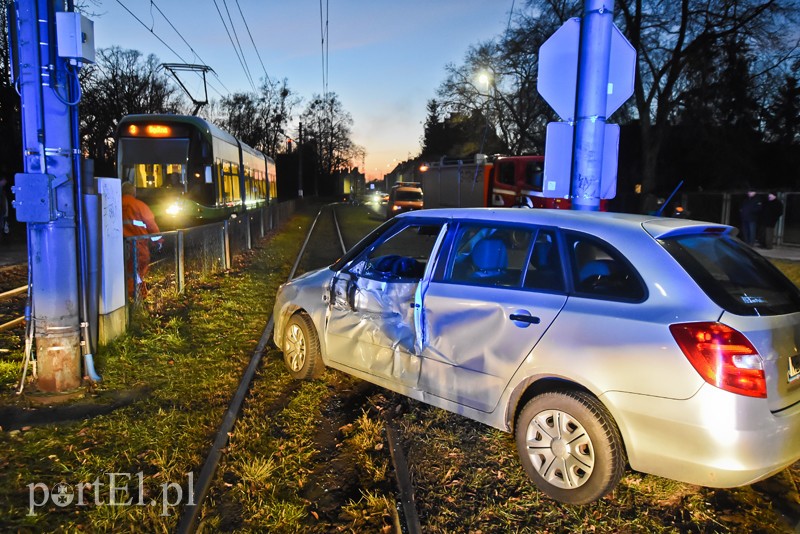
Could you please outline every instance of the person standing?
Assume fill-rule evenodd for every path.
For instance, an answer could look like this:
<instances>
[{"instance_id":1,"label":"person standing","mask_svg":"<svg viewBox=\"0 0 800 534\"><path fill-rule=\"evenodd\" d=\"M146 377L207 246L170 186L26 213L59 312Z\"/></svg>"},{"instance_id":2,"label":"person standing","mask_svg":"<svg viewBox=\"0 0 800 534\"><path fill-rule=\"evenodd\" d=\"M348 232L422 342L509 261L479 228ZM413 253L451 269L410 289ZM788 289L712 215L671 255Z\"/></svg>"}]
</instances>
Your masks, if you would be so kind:
<instances>
[{"instance_id":1,"label":"person standing","mask_svg":"<svg viewBox=\"0 0 800 534\"><path fill-rule=\"evenodd\" d=\"M742 236L742 240L752 247L756 241L756 235L759 219L759 215L762 205L761 201L757 196L754 190L748 189L747 196L742 203L740 208L740 212Z\"/></svg>"},{"instance_id":2,"label":"person standing","mask_svg":"<svg viewBox=\"0 0 800 534\"><path fill-rule=\"evenodd\" d=\"M767 200L763 205L760 212L759 221L759 228L760 240L763 247L767 249L773 248L774 241L775 227L778 221L783 214L784 205L774 193L769 193Z\"/></svg>"},{"instance_id":3,"label":"person standing","mask_svg":"<svg viewBox=\"0 0 800 534\"><path fill-rule=\"evenodd\" d=\"M137 199L135 185L125 181L122 185L122 202L123 236L128 237L143 236L149 234L156 234L160 232L151 209L143 202ZM131 275L127 280L128 295L132 298L134 294L134 287L139 285L142 296L146 291L144 284L144 279L149 269L150 259L150 251L149 247L150 239L142 238L136 240L136 268L134 273L133 263L134 249L130 250L128 263L126 269ZM137 279L134 285L134 275Z\"/></svg>"}]
</instances>

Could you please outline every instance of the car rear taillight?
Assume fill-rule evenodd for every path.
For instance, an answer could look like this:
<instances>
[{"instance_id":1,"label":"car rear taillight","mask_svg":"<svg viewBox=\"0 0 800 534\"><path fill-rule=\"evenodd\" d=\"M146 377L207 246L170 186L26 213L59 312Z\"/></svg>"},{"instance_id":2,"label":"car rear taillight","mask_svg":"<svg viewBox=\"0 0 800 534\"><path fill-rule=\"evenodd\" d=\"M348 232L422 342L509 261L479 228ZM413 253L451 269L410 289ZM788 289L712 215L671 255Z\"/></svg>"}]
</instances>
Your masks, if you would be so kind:
<instances>
[{"instance_id":1,"label":"car rear taillight","mask_svg":"<svg viewBox=\"0 0 800 534\"><path fill-rule=\"evenodd\" d=\"M670 331L686 357L706 382L727 391L751 397L766 398L766 384L761 357L755 348L742 333L721 323L701 322L695 323L674 324L670 326Z\"/></svg>"}]
</instances>

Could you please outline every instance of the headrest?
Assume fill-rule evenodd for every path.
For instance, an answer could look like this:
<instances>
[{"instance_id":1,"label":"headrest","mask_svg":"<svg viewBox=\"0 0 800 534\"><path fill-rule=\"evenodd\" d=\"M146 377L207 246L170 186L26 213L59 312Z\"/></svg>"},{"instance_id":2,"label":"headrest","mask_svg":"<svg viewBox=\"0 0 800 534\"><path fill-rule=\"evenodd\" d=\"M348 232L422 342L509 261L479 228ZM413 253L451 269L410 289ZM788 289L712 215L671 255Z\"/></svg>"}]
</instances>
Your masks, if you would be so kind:
<instances>
[{"instance_id":1,"label":"headrest","mask_svg":"<svg viewBox=\"0 0 800 534\"><path fill-rule=\"evenodd\" d=\"M486 238L481 240L474 246L471 256L474 266L481 271L488 271L505 269L507 267L508 259L506 247L502 240L494 238Z\"/></svg>"},{"instance_id":2,"label":"headrest","mask_svg":"<svg viewBox=\"0 0 800 534\"><path fill-rule=\"evenodd\" d=\"M582 281L594 276L607 276L612 274L611 260L606 259L604 260L593 260L589 261L581 267L579 275L579 280Z\"/></svg>"}]
</instances>

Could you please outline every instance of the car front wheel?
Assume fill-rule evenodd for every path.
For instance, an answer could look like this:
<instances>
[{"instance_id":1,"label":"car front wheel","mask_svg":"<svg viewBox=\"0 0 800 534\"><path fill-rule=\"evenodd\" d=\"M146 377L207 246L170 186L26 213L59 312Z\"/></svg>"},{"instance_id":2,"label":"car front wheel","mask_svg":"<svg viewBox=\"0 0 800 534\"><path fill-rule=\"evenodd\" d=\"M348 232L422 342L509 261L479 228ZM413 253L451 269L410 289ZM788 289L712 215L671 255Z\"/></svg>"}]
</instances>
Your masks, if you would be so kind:
<instances>
[{"instance_id":1,"label":"car front wheel","mask_svg":"<svg viewBox=\"0 0 800 534\"><path fill-rule=\"evenodd\" d=\"M619 431L607 410L596 398L585 392L570 391L545 393L535 397L528 402L519 414L515 428L515 438L521 462L528 475L539 489L552 498L563 503L580 505L592 502L606 495L615 488L623 474L626 463L625 453Z\"/></svg>"},{"instance_id":2,"label":"car front wheel","mask_svg":"<svg viewBox=\"0 0 800 534\"><path fill-rule=\"evenodd\" d=\"M284 331L283 345L284 361L287 368L294 378L303 380L318 378L324 370L324 364L322 360L319 340L313 323L310 317L304 313L294 314L289 320Z\"/></svg>"}]
</instances>

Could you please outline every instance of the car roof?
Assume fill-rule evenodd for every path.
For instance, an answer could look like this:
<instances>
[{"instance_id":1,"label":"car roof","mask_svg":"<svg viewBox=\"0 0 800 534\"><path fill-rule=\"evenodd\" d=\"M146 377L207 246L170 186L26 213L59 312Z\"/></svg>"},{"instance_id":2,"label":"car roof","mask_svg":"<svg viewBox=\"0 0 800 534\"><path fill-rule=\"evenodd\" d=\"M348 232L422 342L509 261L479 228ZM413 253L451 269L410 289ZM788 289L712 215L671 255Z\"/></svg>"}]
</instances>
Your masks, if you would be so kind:
<instances>
[{"instance_id":1,"label":"car roof","mask_svg":"<svg viewBox=\"0 0 800 534\"><path fill-rule=\"evenodd\" d=\"M601 229L612 230L636 229L645 231L654 238L664 238L680 235L702 233L730 234L735 228L710 222L623 213L549 209L493 208L451 208L449 209L428 209L399 215L399 217L438 217L452 219L545 225L590 232Z\"/></svg>"}]
</instances>

